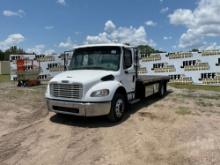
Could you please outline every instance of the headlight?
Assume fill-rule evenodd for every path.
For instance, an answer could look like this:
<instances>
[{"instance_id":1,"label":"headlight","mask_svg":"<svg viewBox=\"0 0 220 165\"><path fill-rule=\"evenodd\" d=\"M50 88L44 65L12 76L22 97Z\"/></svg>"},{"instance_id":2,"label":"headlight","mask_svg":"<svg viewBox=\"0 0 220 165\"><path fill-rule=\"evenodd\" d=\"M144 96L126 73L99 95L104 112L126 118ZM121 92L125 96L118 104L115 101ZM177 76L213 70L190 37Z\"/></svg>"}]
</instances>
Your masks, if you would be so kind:
<instances>
[{"instance_id":1,"label":"headlight","mask_svg":"<svg viewBox=\"0 0 220 165\"><path fill-rule=\"evenodd\" d=\"M99 90L92 92L91 97L100 97L109 95L109 90L107 89L101 89L103 90Z\"/></svg>"}]
</instances>

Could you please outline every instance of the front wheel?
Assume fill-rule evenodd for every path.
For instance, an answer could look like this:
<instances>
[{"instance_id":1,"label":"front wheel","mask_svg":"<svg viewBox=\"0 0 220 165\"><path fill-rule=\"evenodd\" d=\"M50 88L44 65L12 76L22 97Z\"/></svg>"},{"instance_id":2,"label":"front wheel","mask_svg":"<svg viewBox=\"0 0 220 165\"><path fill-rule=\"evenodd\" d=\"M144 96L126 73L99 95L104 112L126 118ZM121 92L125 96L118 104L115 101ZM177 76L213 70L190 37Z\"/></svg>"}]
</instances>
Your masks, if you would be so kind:
<instances>
[{"instance_id":1,"label":"front wheel","mask_svg":"<svg viewBox=\"0 0 220 165\"><path fill-rule=\"evenodd\" d=\"M119 93L116 93L111 103L111 109L109 115L108 114L108 119L112 122L116 122L120 121L123 117L125 112L126 106L126 101L125 96Z\"/></svg>"}]
</instances>

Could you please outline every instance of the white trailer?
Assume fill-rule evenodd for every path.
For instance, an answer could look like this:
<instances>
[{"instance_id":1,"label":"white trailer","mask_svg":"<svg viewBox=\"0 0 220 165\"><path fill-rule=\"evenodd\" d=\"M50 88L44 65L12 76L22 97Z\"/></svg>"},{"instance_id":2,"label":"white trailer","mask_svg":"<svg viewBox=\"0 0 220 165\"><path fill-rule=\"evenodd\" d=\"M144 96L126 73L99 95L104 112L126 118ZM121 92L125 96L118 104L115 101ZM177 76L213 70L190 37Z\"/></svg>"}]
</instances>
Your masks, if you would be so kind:
<instances>
[{"instance_id":1,"label":"white trailer","mask_svg":"<svg viewBox=\"0 0 220 165\"><path fill-rule=\"evenodd\" d=\"M123 118L126 108L129 103L133 103L153 94L157 93L161 96L165 96L167 83L169 80L169 76L154 76L138 75L139 62L137 49L123 44L99 44L97 45L88 45L80 46L74 49L73 52L72 58L67 71L59 74L49 81L45 96L47 100L48 110L57 113L81 116L96 116L107 115L110 121L115 122L120 120Z\"/></svg>"}]
</instances>

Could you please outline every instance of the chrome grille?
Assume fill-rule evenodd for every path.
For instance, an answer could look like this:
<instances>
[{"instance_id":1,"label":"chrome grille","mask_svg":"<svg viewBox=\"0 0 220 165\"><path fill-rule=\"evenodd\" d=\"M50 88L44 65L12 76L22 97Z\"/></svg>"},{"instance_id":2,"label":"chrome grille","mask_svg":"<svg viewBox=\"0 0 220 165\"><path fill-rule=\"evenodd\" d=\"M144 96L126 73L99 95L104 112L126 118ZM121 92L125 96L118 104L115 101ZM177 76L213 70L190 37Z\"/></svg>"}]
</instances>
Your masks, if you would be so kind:
<instances>
[{"instance_id":1,"label":"chrome grille","mask_svg":"<svg viewBox=\"0 0 220 165\"><path fill-rule=\"evenodd\" d=\"M50 92L53 97L61 97L65 98L80 99L82 98L83 90L82 84L75 83L71 84L65 84L53 83L51 84L50 85Z\"/></svg>"}]
</instances>

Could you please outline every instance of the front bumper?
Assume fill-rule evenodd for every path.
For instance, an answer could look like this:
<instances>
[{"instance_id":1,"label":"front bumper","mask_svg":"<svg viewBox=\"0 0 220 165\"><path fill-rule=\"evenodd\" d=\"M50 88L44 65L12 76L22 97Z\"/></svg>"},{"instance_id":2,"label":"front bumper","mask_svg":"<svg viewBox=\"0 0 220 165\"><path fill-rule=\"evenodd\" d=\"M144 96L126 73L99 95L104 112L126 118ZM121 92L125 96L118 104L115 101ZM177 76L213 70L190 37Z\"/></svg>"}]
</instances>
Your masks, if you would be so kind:
<instances>
[{"instance_id":1,"label":"front bumper","mask_svg":"<svg viewBox=\"0 0 220 165\"><path fill-rule=\"evenodd\" d=\"M93 116L99 116L106 115L110 113L111 103L112 102L99 102L95 103L85 102L87 103L80 102L76 102L57 100L47 99L47 102L48 110L57 113L66 114L80 116L88 116L86 117Z\"/></svg>"}]
</instances>

